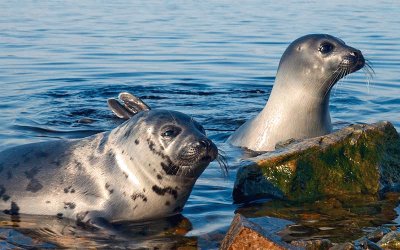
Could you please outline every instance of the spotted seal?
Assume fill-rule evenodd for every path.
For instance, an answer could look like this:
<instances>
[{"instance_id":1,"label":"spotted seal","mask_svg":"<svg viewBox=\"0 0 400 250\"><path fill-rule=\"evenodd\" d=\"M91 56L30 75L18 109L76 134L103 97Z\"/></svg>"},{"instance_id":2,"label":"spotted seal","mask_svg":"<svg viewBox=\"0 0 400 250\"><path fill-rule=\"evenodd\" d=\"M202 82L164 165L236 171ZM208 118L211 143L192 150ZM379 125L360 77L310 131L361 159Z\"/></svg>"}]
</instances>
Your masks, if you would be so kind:
<instances>
[{"instance_id":1,"label":"spotted seal","mask_svg":"<svg viewBox=\"0 0 400 250\"><path fill-rule=\"evenodd\" d=\"M234 145L247 148L256 151L270 151L275 149L276 143L290 139L299 139L320 136L331 132L332 128L329 110L329 98L331 89L335 83L343 77L362 68L366 64L361 51L347 45L341 40L330 35L322 34L311 34L299 38L290 44L282 56L272 91L267 103L262 111L254 118L249 120L240 127L228 138L228 142Z\"/></svg>"},{"instance_id":2,"label":"spotted seal","mask_svg":"<svg viewBox=\"0 0 400 250\"><path fill-rule=\"evenodd\" d=\"M197 179L211 161L217 157L218 151L214 143L206 137L203 127L190 117L179 112L160 110L152 110L141 112L111 131L101 133L82 139L50 141L19 146L0 152L0 208L4 213L12 215L25 214L51 215L71 218L81 222L90 222L97 218L103 218L110 222L126 220L137 221L159 218L179 213L187 200Z\"/></svg>"}]
</instances>

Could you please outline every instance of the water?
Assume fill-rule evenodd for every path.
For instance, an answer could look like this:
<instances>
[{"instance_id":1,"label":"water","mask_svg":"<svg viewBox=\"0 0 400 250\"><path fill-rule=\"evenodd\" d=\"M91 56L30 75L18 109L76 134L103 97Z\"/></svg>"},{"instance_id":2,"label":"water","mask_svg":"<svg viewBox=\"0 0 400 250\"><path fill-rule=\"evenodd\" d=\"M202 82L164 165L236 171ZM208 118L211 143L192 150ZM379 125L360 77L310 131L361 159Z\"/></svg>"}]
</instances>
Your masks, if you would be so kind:
<instances>
[{"instance_id":1,"label":"water","mask_svg":"<svg viewBox=\"0 0 400 250\"><path fill-rule=\"evenodd\" d=\"M362 71L352 74L334 87L331 97L331 115L336 129L351 123L389 120L400 130L400 30L399 2L395 1L339 1L333 2L297 1L202 1L9 1L0 1L0 101L0 149L31 142L65 138L77 138L113 128L122 122L113 117L106 105L106 98L115 97L121 91L129 91L141 97L154 108L166 108L184 112L191 115L209 129L233 130L262 109L271 90L280 57L289 43L300 36L311 33L328 33L341 38L349 45L358 48L373 65L376 74L369 86ZM191 226L180 236L168 238L171 242L189 241L200 248L216 248L238 207L232 204L231 192L241 153L223 143L231 132L220 132L209 130L208 134L227 154L231 169L228 178L223 177L217 163L212 163L199 179L183 212ZM86 236L83 246L106 246L111 243L100 241L89 232L75 228L75 238L62 233L52 238L76 243L76 235ZM45 226L39 219L29 219L26 227L36 234ZM131 235L135 239L135 247L148 244L146 240L141 241ZM125 244L130 241L113 240L112 245ZM94 123L80 123L82 118L91 118Z\"/></svg>"}]
</instances>

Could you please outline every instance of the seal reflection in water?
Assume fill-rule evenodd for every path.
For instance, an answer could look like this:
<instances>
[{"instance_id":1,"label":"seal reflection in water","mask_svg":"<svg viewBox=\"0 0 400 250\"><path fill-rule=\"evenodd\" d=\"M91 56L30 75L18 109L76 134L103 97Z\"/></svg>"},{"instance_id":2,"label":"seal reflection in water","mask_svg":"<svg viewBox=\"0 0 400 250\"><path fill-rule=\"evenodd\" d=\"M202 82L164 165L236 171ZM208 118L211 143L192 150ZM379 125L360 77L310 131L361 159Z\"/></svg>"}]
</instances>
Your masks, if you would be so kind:
<instances>
[{"instance_id":1,"label":"seal reflection in water","mask_svg":"<svg viewBox=\"0 0 400 250\"><path fill-rule=\"evenodd\" d=\"M231 144L257 151L270 151L275 149L276 143L289 139L299 139L320 136L331 132L332 128L329 110L329 98L331 89L335 83L343 77L362 68L365 63L364 57L360 51L345 44L342 40L326 34L310 34L302 37L291 43L284 53L281 59L272 92L264 109L254 118L248 121L235 131L228 140Z\"/></svg>"},{"instance_id":2,"label":"seal reflection in water","mask_svg":"<svg viewBox=\"0 0 400 250\"><path fill-rule=\"evenodd\" d=\"M190 195L194 183L210 162L216 158L218 153L217 147L206 136L203 127L187 115L177 112L161 110L142 111L110 132L101 133L82 139L53 141L23 145L9 149L0 153L0 208L4 213L12 215L22 214L55 215L75 219L81 222L91 222L97 218L103 218L111 222L124 220L137 221L163 217L179 213Z\"/></svg>"}]
</instances>

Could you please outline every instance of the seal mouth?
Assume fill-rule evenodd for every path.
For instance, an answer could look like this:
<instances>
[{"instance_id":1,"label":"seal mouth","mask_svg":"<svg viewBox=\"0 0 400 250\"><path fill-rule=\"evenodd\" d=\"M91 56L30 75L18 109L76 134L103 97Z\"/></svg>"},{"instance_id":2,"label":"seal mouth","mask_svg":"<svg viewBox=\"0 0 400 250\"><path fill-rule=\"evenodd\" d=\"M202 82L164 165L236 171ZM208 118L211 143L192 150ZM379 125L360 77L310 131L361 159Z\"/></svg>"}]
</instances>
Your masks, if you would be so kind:
<instances>
[{"instance_id":1,"label":"seal mouth","mask_svg":"<svg viewBox=\"0 0 400 250\"><path fill-rule=\"evenodd\" d=\"M359 51L354 51L352 52L351 52L347 55L343 57L343 59L339 65L339 67L340 69L345 71L345 75L352 73L359 70L364 67L365 63L365 60L361 52Z\"/></svg>"},{"instance_id":2,"label":"seal mouth","mask_svg":"<svg viewBox=\"0 0 400 250\"><path fill-rule=\"evenodd\" d=\"M176 169L177 170L174 174L176 175L194 178L198 177L204 170L208 166L210 162L216 159L218 155L218 150L214 143L207 139L193 143L191 146L186 147L185 149L180 152L173 164L175 166L181 166Z\"/></svg>"}]
</instances>

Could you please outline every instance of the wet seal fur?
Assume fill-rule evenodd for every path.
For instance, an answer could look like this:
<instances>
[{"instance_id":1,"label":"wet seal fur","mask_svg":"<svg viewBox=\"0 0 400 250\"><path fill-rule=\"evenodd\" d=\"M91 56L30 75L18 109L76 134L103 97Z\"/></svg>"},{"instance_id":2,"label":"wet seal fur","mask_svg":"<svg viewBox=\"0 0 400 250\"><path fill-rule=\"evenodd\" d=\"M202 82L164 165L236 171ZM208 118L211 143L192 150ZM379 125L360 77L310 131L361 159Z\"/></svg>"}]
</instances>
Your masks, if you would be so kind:
<instances>
[{"instance_id":1,"label":"wet seal fur","mask_svg":"<svg viewBox=\"0 0 400 250\"><path fill-rule=\"evenodd\" d=\"M213 142L208 139L202 126L187 115L178 112L161 110L142 111L112 131L97 134L86 138L73 140L61 140L23 145L0 152L0 210L9 215L27 214L50 215L71 218L85 223L100 217L110 222L127 220L138 221L159 218L179 213L190 195L194 183L210 162L217 157L218 151Z\"/></svg>"},{"instance_id":2,"label":"wet seal fur","mask_svg":"<svg viewBox=\"0 0 400 250\"><path fill-rule=\"evenodd\" d=\"M330 133L332 129L329 107L329 98L331 89L336 82L346 75L361 69L366 64L361 51L346 45L342 40L326 34L312 34L301 37L290 44L281 58L273 89L267 103L262 111L254 118L249 120L240 127L228 138L228 142L234 145L247 148L256 151L270 151L275 149L276 143L290 139L299 139L315 137Z\"/></svg>"}]
</instances>

